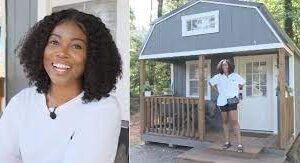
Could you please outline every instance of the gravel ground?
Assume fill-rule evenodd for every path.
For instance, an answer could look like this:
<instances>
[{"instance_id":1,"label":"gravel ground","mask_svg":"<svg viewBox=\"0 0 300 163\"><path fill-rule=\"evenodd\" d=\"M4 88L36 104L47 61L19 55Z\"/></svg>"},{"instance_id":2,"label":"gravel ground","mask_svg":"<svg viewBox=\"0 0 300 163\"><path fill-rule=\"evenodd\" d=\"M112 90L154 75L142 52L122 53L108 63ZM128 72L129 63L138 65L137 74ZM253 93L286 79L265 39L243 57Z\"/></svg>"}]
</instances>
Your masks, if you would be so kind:
<instances>
[{"instance_id":1,"label":"gravel ground","mask_svg":"<svg viewBox=\"0 0 300 163\"><path fill-rule=\"evenodd\" d=\"M176 147L176 146L171 148L166 145L154 143L149 143L145 145L135 145L130 148L130 163L177 163L176 157L180 154L192 148L186 147Z\"/></svg>"}]
</instances>

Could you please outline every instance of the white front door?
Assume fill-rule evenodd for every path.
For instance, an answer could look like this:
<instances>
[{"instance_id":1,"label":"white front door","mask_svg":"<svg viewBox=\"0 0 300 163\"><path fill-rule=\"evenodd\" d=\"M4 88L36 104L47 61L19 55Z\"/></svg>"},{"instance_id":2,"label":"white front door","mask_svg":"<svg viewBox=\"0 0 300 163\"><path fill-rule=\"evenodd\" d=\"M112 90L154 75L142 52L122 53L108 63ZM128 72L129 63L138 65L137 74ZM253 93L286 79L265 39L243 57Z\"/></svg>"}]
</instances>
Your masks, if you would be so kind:
<instances>
[{"instance_id":1,"label":"white front door","mask_svg":"<svg viewBox=\"0 0 300 163\"><path fill-rule=\"evenodd\" d=\"M273 86L273 63L272 56L268 55L261 56L254 56L236 57L237 65L238 63L237 72L247 81L243 89L243 99L239 105L239 116L240 128L246 130L270 131L274 131L274 112L278 111L273 106L274 94L275 92Z\"/></svg>"}]
</instances>

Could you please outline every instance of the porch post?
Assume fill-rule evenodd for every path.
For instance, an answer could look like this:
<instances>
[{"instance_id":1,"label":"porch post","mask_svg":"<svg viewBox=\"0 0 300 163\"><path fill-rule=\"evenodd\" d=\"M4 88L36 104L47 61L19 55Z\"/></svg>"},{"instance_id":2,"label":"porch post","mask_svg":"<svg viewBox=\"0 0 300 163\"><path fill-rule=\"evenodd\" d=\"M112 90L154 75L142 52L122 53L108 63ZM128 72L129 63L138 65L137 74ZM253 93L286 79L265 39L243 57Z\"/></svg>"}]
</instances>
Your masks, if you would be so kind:
<instances>
[{"instance_id":1,"label":"porch post","mask_svg":"<svg viewBox=\"0 0 300 163\"><path fill-rule=\"evenodd\" d=\"M140 132L142 135L145 131L145 125L144 120L145 122L144 117L145 117L144 110L144 92L143 88L145 83L146 74L145 65L145 60L140 60Z\"/></svg>"},{"instance_id":2,"label":"porch post","mask_svg":"<svg viewBox=\"0 0 300 163\"><path fill-rule=\"evenodd\" d=\"M285 49L279 49L278 53L279 65L278 81L279 87L279 133L279 140L278 144L280 148L285 148L287 142L286 141L286 128L284 127L284 123L286 115L285 100L285 53L286 55Z\"/></svg>"},{"instance_id":3,"label":"porch post","mask_svg":"<svg viewBox=\"0 0 300 163\"><path fill-rule=\"evenodd\" d=\"M199 98L198 105L198 128L199 138L200 140L204 140L205 132L205 102L204 95L205 97L204 90L204 79L205 81L204 74L204 64L205 57L202 55L200 55L198 61L198 70L199 68L198 75L199 76L198 85Z\"/></svg>"}]
</instances>

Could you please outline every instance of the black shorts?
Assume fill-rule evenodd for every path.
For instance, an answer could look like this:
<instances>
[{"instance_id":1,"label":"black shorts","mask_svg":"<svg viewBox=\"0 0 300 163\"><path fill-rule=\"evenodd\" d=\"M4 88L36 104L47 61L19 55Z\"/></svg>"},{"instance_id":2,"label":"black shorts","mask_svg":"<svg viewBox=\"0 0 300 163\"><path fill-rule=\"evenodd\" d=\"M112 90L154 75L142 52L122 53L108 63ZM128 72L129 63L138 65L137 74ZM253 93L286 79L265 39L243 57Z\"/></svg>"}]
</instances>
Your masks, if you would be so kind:
<instances>
[{"instance_id":1,"label":"black shorts","mask_svg":"<svg viewBox=\"0 0 300 163\"><path fill-rule=\"evenodd\" d=\"M233 110L237 110L237 104L230 104L232 105L227 104L224 106L219 106L219 107L222 113L223 112L228 112Z\"/></svg>"}]
</instances>

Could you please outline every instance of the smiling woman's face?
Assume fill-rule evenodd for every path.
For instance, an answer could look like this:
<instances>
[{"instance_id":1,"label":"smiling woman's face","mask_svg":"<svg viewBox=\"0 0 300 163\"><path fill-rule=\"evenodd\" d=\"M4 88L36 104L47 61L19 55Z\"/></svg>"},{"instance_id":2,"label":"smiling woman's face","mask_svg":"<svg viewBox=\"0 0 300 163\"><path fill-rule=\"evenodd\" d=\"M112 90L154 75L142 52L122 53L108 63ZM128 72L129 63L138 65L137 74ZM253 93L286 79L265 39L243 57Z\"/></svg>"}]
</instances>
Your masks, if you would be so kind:
<instances>
[{"instance_id":1,"label":"smiling woman's face","mask_svg":"<svg viewBox=\"0 0 300 163\"><path fill-rule=\"evenodd\" d=\"M44 57L43 59L44 67L51 80L51 83L58 85L64 85L77 84L81 83L82 78L85 67L87 46L87 40L86 36L82 30L75 22L71 21L66 21L57 25L52 32L49 38L46 46L44 52Z\"/></svg>"}]
</instances>

